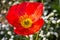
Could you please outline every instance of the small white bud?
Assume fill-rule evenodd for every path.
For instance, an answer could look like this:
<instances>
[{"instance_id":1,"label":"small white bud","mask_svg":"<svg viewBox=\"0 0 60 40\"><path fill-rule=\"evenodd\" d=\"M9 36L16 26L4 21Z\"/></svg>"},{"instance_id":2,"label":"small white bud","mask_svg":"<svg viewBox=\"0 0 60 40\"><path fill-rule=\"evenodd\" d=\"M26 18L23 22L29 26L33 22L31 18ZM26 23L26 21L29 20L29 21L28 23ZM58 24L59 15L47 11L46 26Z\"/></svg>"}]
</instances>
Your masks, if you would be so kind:
<instances>
[{"instance_id":1,"label":"small white bud","mask_svg":"<svg viewBox=\"0 0 60 40\"><path fill-rule=\"evenodd\" d=\"M2 13L6 13L7 11L5 9L0 12Z\"/></svg>"},{"instance_id":2,"label":"small white bud","mask_svg":"<svg viewBox=\"0 0 60 40\"><path fill-rule=\"evenodd\" d=\"M6 1L7 0L2 0L2 3L5 3Z\"/></svg>"},{"instance_id":3,"label":"small white bud","mask_svg":"<svg viewBox=\"0 0 60 40\"><path fill-rule=\"evenodd\" d=\"M49 32L45 35L48 36L50 35L50 32Z\"/></svg>"},{"instance_id":4,"label":"small white bud","mask_svg":"<svg viewBox=\"0 0 60 40\"><path fill-rule=\"evenodd\" d=\"M44 40L46 40L45 36L43 39Z\"/></svg>"},{"instance_id":5,"label":"small white bud","mask_svg":"<svg viewBox=\"0 0 60 40\"><path fill-rule=\"evenodd\" d=\"M7 26L5 25L4 23L2 26L3 28Z\"/></svg>"},{"instance_id":6,"label":"small white bud","mask_svg":"<svg viewBox=\"0 0 60 40\"><path fill-rule=\"evenodd\" d=\"M5 33L3 32L5 31L1 31L1 34Z\"/></svg>"},{"instance_id":7,"label":"small white bud","mask_svg":"<svg viewBox=\"0 0 60 40\"><path fill-rule=\"evenodd\" d=\"M11 37L9 40L13 40Z\"/></svg>"},{"instance_id":8,"label":"small white bud","mask_svg":"<svg viewBox=\"0 0 60 40\"><path fill-rule=\"evenodd\" d=\"M49 17L54 15L54 12L52 12L47 16Z\"/></svg>"},{"instance_id":9,"label":"small white bud","mask_svg":"<svg viewBox=\"0 0 60 40\"><path fill-rule=\"evenodd\" d=\"M56 24L56 20L52 20L52 23L55 24Z\"/></svg>"},{"instance_id":10,"label":"small white bud","mask_svg":"<svg viewBox=\"0 0 60 40\"><path fill-rule=\"evenodd\" d=\"M18 1L17 1L12 4L15 5L19 3Z\"/></svg>"},{"instance_id":11,"label":"small white bud","mask_svg":"<svg viewBox=\"0 0 60 40\"><path fill-rule=\"evenodd\" d=\"M53 10L53 12L57 12L57 10Z\"/></svg>"},{"instance_id":12,"label":"small white bud","mask_svg":"<svg viewBox=\"0 0 60 40\"><path fill-rule=\"evenodd\" d=\"M50 17L50 20L54 20L54 18L52 17Z\"/></svg>"},{"instance_id":13,"label":"small white bud","mask_svg":"<svg viewBox=\"0 0 60 40\"><path fill-rule=\"evenodd\" d=\"M49 11L44 11L44 16L46 16L48 12Z\"/></svg>"},{"instance_id":14,"label":"small white bud","mask_svg":"<svg viewBox=\"0 0 60 40\"><path fill-rule=\"evenodd\" d=\"M33 35L29 35L30 39L31 40L33 40Z\"/></svg>"},{"instance_id":15,"label":"small white bud","mask_svg":"<svg viewBox=\"0 0 60 40\"><path fill-rule=\"evenodd\" d=\"M9 4L10 5L13 3L10 1Z\"/></svg>"},{"instance_id":16,"label":"small white bud","mask_svg":"<svg viewBox=\"0 0 60 40\"><path fill-rule=\"evenodd\" d=\"M56 32L54 32L54 34L57 38L58 37L58 33Z\"/></svg>"},{"instance_id":17,"label":"small white bud","mask_svg":"<svg viewBox=\"0 0 60 40\"><path fill-rule=\"evenodd\" d=\"M14 38L13 34L11 37L12 38Z\"/></svg>"},{"instance_id":18,"label":"small white bud","mask_svg":"<svg viewBox=\"0 0 60 40\"><path fill-rule=\"evenodd\" d=\"M58 18L57 23L60 23L60 19L59 20Z\"/></svg>"},{"instance_id":19,"label":"small white bud","mask_svg":"<svg viewBox=\"0 0 60 40\"><path fill-rule=\"evenodd\" d=\"M12 35L11 31L8 31L7 34Z\"/></svg>"}]
</instances>

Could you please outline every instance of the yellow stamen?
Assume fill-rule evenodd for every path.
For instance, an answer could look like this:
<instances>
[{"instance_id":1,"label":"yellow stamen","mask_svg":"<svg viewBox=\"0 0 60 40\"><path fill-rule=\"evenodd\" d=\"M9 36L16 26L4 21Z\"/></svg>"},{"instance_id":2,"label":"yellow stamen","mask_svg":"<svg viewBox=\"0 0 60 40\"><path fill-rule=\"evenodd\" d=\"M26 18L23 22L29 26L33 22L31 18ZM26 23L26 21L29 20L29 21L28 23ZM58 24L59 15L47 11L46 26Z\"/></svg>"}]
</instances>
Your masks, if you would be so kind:
<instances>
[{"instance_id":1,"label":"yellow stamen","mask_svg":"<svg viewBox=\"0 0 60 40\"><path fill-rule=\"evenodd\" d=\"M22 27L27 28L31 27L32 25L32 19L26 14L24 15L19 17L19 23L20 23Z\"/></svg>"},{"instance_id":2,"label":"yellow stamen","mask_svg":"<svg viewBox=\"0 0 60 40\"><path fill-rule=\"evenodd\" d=\"M32 20L28 18L21 21L21 26L25 28L27 28L31 27L32 23Z\"/></svg>"}]
</instances>

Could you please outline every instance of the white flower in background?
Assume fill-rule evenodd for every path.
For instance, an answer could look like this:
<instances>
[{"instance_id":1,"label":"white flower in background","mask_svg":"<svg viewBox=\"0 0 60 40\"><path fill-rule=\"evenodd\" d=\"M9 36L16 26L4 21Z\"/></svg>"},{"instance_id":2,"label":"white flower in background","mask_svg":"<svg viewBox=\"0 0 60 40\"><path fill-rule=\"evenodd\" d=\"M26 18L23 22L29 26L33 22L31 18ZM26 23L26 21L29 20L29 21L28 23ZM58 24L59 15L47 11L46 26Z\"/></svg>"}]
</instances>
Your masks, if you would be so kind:
<instances>
[{"instance_id":1,"label":"white flower in background","mask_svg":"<svg viewBox=\"0 0 60 40\"><path fill-rule=\"evenodd\" d=\"M13 3L10 1L9 4L10 5Z\"/></svg>"},{"instance_id":2,"label":"white flower in background","mask_svg":"<svg viewBox=\"0 0 60 40\"><path fill-rule=\"evenodd\" d=\"M11 37L9 40L13 40Z\"/></svg>"},{"instance_id":3,"label":"white flower in background","mask_svg":"<svg viewBox=\"0 0 60 40\"><path fill-rule=\"evenodd\" d=\"M57 23L60 23L60 19L59 20L58 18Z\"/></svg>"},{"instance_id":4,"label":"white flower in background","mask_svg":"<svg viewBox=\"0 0 60 40\"><path fill-rule=\"evenodd\" d=\"M57 10L53 10L53 12L57 12Z\"/></svg>"},{"instance_id":5,"label":"white flower in background","mask_svg":"<svg viewBox=\"0 0 60 40\"><path fill-rule=\"evenodd\" d=\"M13 34L12 36L11 34L11 38L14 38Z\"/></svg>"},{"instance_id":6,"label":"white flower in background","mask_svg":"<svg viewBox=\"0 0 60 40\"><path fill-rule=\"evenodd\" d=\"M52 34L56 36L57 37L58 37L58 33L56 32L49 32Z\"/></svg>"},{"instance_id":7,"label":"white flower in background","mask_svg":"<svg viewBox=\"0 0 60 40\"><path fill-rule=\"evenodd\" d=\"M49 31L46 35L46 36L50 36L50 32Z\"/></svg>"},{"instance_id":8,"label":"white flower in background","mask_svg":"<svg viewBox=\"0 0 60 40\"><path fill-rule=\"evenodd\" d=\"M55 33L51 31L50 33L53 34Z\"/></svg>"},{"instance_id":9,"label":"white flower in background","mask_svg":"<svg viewBox=\"0 0 60 40\"><path fill-rule=\"evenodd\" d=\"M57 20L59 18L56 17L53 19Z\"/></svg>"},{"instance_id":10,"label":"white flower in background","mask_svg":"<svg viewBox=\"0 0 60 40\"><path fill-rule=\"evenodd\" d=\"M2 23L2 29L10 30L9 29L9 25L7 24Z\"/></svg>"},{"instance_id":11,"label":"white flower in background","mask_svg":"<svg viewBox=\"0 0 60 40\"><path fill-rule=\"evenodd\" d=\"M12 35L12 32L10 31L8 31L7 34Z\"/></svg>"},{"instance_id":12,"label":"white flower in background","mask_svg":"<svg viewBox=\"0 0 60 40\"><path fill-rule=\"evenodd\" d=\"M1 40L7 40L4 36Z\"/></svg>"},{"instance_id":13,"label":"white flower in background","mask_svg":"<svg viewBox=\"0 0 60 40\"><path fill-rule=\"evenodd\" d=\"M45 18L45 20L49 18L47 16L43 17Z\"/></svg>"},{"instance_id":14,"label":"white flower in background","mask_svg":"<svg viewBox=\"0 0 60 40\"><path fill-rule=\"evenodd\" d=\"M50 30L54 30L54 28L52 27L50 27Z\"/></svg>"},{"instance_id":15,"label":"white flower in background","mask_svg":"<svg viewBox=\"0 0 60 40\"><path fill-rule=\"evenodd\" d=\"M47 38L46 40L48 40Z\"/></svg>"},{"instance_id":16,"label":"white flower in background","mask_svg":"<svg viewBox=\"0 0 60 40\"><path fill-rule=\"evenodd\" d=\"M42 27L45 28L47 26L45 25Z\"/></svg>"},{"instance_id":17,"label":"white flower in background","mask_svg":"<svg viewBox=\"0 0 60 40\"><path fill-rule=\"evenodd\" d=\"M50 18L49 17L54 15L54 12L52 12L46 17Z\"/></svg>"},{"instance_id":18,"label":"white flower in background","mask_svg":"<svg viewBox=\"0 0 60 40\"><path fill-rule=\"evenodd\" d=\"M46 40L45 36L42 40Z\"/></svg>"},{"instance_id":19,"label":"white flower in background","mask_svg":"<svg viewBox=\"0 0 60 40\"><path fill-rule=\"evenodd\" d=\"M6 13L8 11L5 10L2 12Z\"/></svg>"},{"instance_id":20,"label":"white flower in background","mask_svg":"<svg viewBox=\"0 0 60 40\"><path fill-rule=\"evenodd\" d=\"M55 24L56 24L56 20L52 20L52 23Z\"/></svg>"},{"instance_id":21,"label":"white flower in background","mask_svg":"<svg viewBox=\"0 0 60 40\"><path fill-rule=\"evenodd\" d=\"M57 38L58 37L58 33L56 32L54 32L54 34Z\"/></svg>"},{"instance_id":22,"label":"white flower in background","mask_svg":"<svg viewBox=\"0 0 60 40\"><path fill-rule=\"evenodd\" d=\"M1 29L2 24L0 22L0 31Z\"/></svg>"},{"instance_id":23,"label":"white flower in background","mask_svg":"<svg viewBox=\"0 0 60 40\"><path fill-rule=\"evenodd\" d=\"M2 24L0 22L0 28Z\"/></svg>"},{"instance_id":24,"label":"white flower in background","mask_svg":"<svg viewBox=\"0 0 60 40\"><path fill-rule=\"evenodd\" d=\"M43 30L41 30L40 34L43 34Z\"/></svg>"},{"instance_id":25,"label":"white flower in background","mask_svg":"<svg viewBox=\"0 0 60 40\"><path fill-rule=\"evenodd\" d=\"M47 35L39 34L39 36L44 37Z\"/></svg>"},{"instance_id":26,"label":"white flower in background","mask_svg":"<svg viewBox=\"0 0 60 40\"><path fill-rule=\"evenodd\" d=\"M17 1L12 4L15 5L19 3L19 1Z\"/></svg>"},{"instance_id":27,"label":"white flower in background","mask_svg":"<svg viewBox=\"0 0 60 40\"><path fill-rule=\"evenodd\" d=\"M1 17L2 17L1 13L0 16Z\"/></svg>"},{"instance_id":28,"label":"white flower in background","mask_svg":"<svg viewBox=\"0 0 60 40\"><path fill-rule=\"evenodd\" d=\"M44 14L45 17L47 15L48 11L44 11L43 15Z\"/></svg>"},{"instance_id":29,"label":"white flower in background","mask_svg":"<svg viewBox=\"0 0 60 40\"><path fill-rule=\"evenodd\" d=\"M52 11L49 15L45 16L42 16L43 19L46 20L50 17L53 16L54 14ZM44 15L48 14L46 13L44 13ZM47 10L47 12L48 12L48 11ZM50 19L51 19L52 18L50 18Z\"/></svg>"},{"instance_id":30,"label":"white flower in background","mask_svg":"<svg viewBox=\"0 0 60 40\"><path fill-rule=\"evenodd\" d=\"M8 30L9 30L9 24L6 24L6 25L5 29Z\"/></svg>"},{"instance_id":31,"label":"white flower in background","mask_svg":"<svg viewBox=\"0 0 60 40\"><path fill-rule=\"evenodd\" d=\"M1 12L2 14L7 12L5 8L4 10L1 10Z\"/></svg>"},{"instance_id":32,"label":"white flower in background","mask_svg":"<svg viewBox=\"0 0 60 40\"><path fill-rule=\"evenodd\" d=\"M29 35L30 39L31 40L33 40L33 35Z\"/></svg>"},{"instance_id":33,"label":"white flower in background","mask_svg":"<svg viewBox=\"0 0 60 40\"><path fill-rule=\"evenodd\" d=\"M27 38L28 38L27 34L26 37Z\"/></svg>"},{"instance_id":34,"label":"white flower in background","mask_svg":"<svg viewBox=\"0 0 60 40\"><path fill-rule=\"evenodd\" d=\"M2 3L5 3L6 1L7 0L2 0Z\"/></svg>"},{"instance_id":35,"label":"white flower in background","mask_svg":"<svg viewBox=\"0 0 60 40\"><path fill-rule=\"evenodd\" d=\"M48 18L52 21L53 19L54 21L54 17L53 17Z\"/></svg>"},{"instance_id":36,"label":"white flower in background","mask_svg":"<svg viewBox=\"0 0 60 40\"><path fill-rule=\"evenodd\" d=\"M5 28L7 26L4 24L2 24L2 27Z\"/></svg>"},{"instance_id":37,"label":"white flower in background","mask_svg":"<svg viewBox=\"0 0 60 40\"><path fill-rule=\"evenodd\" d=\"M8 23L8 21L6 20L3 22Z\"/></svg>"},{"instance_id":38,"label":"white flower in background","mask_svg":"<svg viewBox=\"0 0 60 40\"><path fill-rule=\"evenodd\" d=\"M47 23L50 21L46 20L44 21Z\"/></svg>"},{"instance_id":39,"label":"white flower in background","mask_svg":"<svg viewBox=\"0 0 60 40\"><path fill-rule=\"evenodd\" d=\"M4 28L7 30L9 30L9 28Z\"/></svg>"},{"instance_id":40,"label":"white flower in background","mask_svg":"<svg viewBox=\"0 0 60 40\"><path fill-rule=\"evenodd\" d=\"M43 34L43 30L41 30L39 36L43 37L47 36Z\"/></svg>"},{"instance_id":41,"label":"white flower in background","mask_svg":"<svg viewBox=\"0 0 60 40\"><path fill-rule=\"evenodd\" d=\"M4 34L4 31L1 31L0 34Z\"/></svg>"},{"instance_id":42,"label":"white flower in background","mask_svg":"<svg viewBox=\"0 0 60 40\"><path fill-rule=\"evenodd\" d=\"M55 16L58 16L58 14L55 14Z\"/></svg>"}]
</instances>

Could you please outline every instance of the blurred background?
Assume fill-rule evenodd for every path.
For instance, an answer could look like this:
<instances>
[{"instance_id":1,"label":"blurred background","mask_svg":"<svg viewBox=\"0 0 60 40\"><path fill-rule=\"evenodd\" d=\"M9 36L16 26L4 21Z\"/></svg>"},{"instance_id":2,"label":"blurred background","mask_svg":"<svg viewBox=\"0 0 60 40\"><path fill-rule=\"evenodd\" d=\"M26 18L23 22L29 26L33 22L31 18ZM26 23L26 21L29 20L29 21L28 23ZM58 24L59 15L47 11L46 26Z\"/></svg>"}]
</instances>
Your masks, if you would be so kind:
<instances>
[{"instance_id":1,"label":"blurred background","mask_svg":"<svg viewBox=\"0 0 60 40\"><path fill-rule=\"evenodd\" d=\"M42 18L44 19L45 23L43 27L39 32L38 38L39 36L38 40L60 40L60 0L43 0L44 3L44 10ZM25 36L16 35L13 31L13 29L11 25L9 25L5 17L9 8L13 5L17 4L24 1L31 1L35 2L33 1L39 2L43 1L41 0L0 0L0 40L35 40L36 36L36 34L31 35L28 37L29 36L23 37Z\"/></svg>"}]
</instances>

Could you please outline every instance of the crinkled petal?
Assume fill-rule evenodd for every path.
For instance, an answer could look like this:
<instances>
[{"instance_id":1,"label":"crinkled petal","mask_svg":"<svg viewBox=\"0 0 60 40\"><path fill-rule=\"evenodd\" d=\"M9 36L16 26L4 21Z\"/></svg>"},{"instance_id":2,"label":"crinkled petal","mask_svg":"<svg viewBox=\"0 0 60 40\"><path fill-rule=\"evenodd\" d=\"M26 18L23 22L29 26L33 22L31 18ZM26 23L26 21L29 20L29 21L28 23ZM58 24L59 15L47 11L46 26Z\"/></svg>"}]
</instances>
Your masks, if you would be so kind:
<instances>
[{"instance_id":1,"label":"crinkled petal","mask_svg":"<svg viewBox=\"0 0 60 40\"><path fill-rule=\"evenodd\" d=\"M9 23L13 25L13 27L17 28L13 30L15 31L14 32L17 34L24 35L28 35L33 34L39 30L41 30L39 29L43 26L44 22L42 18L41 18L43 10L43 4L42 3L34 2L30 3L32 2L22 2L22 3L15 5L10 8L6 17ZM20 17L24 15L26 14L34 21L31 27L30 28L26 28L28 29L22 27L19 21L19 17Z\"/></svg>"},{"instance_id":2,"label":"crinkled petal","mask_svg":"<svg viewBox=\"0 0 60 40\"><path fill-rule=\"evenodd\" d=\"M43 4L38 2L33 2L31 3L30 1L27 5L25 12L31 17L34 22L38 20L42 15L43 11Z\"/></svg>"},{"instance_id":3,"label":"crinkled petal","mask_svg":"<svg viewBox=\"0 0 60 40\"><path fill-rule=\"evenodd\" d=\"M20 15L21 16L25 14L25 8L27 3L25 2L23 2L23 3L12 6L11 7L9 10L7 16L6 14L6 18L10 24L14 24L16 20L17 22L18 20Z\"/></svg>"},{"instance_id":4,"label":"crinkled petal","mask_svg":"<svg viewBox=\"0 0 60 40\"><path fill-rule=\"evenodd\" d=\"M14 31L16 34L23 35L23 36L33 34L37 32L39 31L37 30L40 30L44 24L44 20L42 18L40 19L32 25L33 26L27 29L22 28L20 27L21 28L16 28Z\"/></svg>"}]
</instances>

